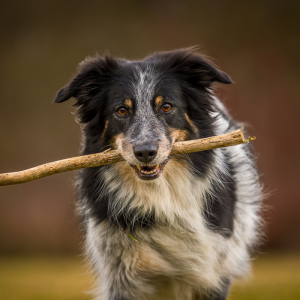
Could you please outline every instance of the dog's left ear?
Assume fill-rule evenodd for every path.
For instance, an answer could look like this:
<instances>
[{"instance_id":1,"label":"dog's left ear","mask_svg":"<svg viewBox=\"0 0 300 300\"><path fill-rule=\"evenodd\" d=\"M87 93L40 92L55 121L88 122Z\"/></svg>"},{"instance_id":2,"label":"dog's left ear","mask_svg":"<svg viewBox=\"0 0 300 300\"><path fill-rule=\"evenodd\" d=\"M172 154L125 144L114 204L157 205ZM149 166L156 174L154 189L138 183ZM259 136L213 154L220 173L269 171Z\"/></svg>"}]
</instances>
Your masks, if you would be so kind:
<instances>
[{"instance_id":1,"label":"dog's left ear","mask_svg":"<svg viewBox=\"0 0 300 300\"><path fill-rule=\"evenodd\" d=\"M162 61L167 62L168 67L174 70L180 77L188 82L191 86L198 87L204 87L210 88L213 82L219 82L225 84L229 84L233 83L230 77L225 73L221 71L211 62L204 56L196 52L194 48L189 48L187 49L182 49L174 51L168 52L163 53L162 57Z\"/></svg>"},{"instance_id":2,"label":"dog's left ear","mask_svg":"<svg viewBox=\"0 0 300 300\"><path fill-rule=\"evenodd\" d=\"M183 64L185 65L186 75L189 79L191 81L195 84L199 84L205 87L211 87L212 83L217 82L225 84L230 84L234 82L231 79L227 74L220 70L211 62L204 56L198 53L192 49L188 49L186 50L182 50L182 54L184 58Z\"/></svg>"},{"instance_id":3,"label":"dog's left ear","mask_svg":"<svg viewBox=\"0 0 300 300\"><path fill-rule=\"evenodd\" d=\"M213 82L217 82L225 84L229 84L233 83L233 82L229 75L228 75L224 72L220 70L211 63L201 57L198 62L198 66L196 62L195 67L195 72L198 72L199 74L200 81L203 85L210 86Z\"/></svg>"}]
</instances>

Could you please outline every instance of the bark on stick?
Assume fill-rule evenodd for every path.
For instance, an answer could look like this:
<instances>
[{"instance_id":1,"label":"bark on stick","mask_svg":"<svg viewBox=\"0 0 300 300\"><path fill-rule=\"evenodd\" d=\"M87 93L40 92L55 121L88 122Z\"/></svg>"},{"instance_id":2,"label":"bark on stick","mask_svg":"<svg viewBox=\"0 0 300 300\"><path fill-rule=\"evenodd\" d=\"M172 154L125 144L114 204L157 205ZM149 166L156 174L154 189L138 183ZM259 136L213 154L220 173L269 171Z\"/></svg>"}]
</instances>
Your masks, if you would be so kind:
<instances>
[{"instance_id":1,"label":"bark on stick","mask_svg":"<svg viewBox=\"0 0 300 300\"><path fill-rule=\"evenodd\" d=\"M118 150L108 150L101 153L94 154L70 158L56 161L18 172L6 173L0 174L0 186L18 184L24 183L48 176L60 173L78 169L101 166L122 161L124 160ZM223 135L200 139L174 143L173 147L170 154L171 156L176 154L189 153L224 147L237 145L245 142L243 132L240 129Z\"/></svg>"}]
</instances>

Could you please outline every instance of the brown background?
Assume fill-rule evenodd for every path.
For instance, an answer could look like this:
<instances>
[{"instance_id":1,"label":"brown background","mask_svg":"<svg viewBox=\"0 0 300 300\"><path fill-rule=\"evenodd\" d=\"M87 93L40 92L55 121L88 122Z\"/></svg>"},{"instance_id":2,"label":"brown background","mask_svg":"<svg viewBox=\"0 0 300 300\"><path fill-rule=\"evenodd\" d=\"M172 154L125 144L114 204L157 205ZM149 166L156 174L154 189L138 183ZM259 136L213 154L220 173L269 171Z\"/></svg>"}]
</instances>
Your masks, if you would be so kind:
<instances>
[{"instance_id":1,"label":"brown background","mask_svg":"<svg viewBox=\"0 0 300 300\"><path fill-rule=\"evenodd\" d=\"M0 15L0 172L16 171L47 162L77 155L80 133L71 113L71 101L60 105L51 104L56 93L74 74L77 64L87 56L108 51L115 56L138 59L154 51L199 45L203 52L216 59L216 63L231 76L235 84L228 86L219 85L217 93L224 101L235 118L249 124L250 133L258 138L254 143L258 156L258 163L268 197L265 203L266 230L267 239L264 247L270 249L300 249L300 158L299 154L300 96L300 58L300 1L96 1L28 0L24 1L9 1L1 4ZM81 246L80 232L77 219L74 215L74 194L72 184L75 173L66 173L17 186L0 187L0 253L36 252L77 252Z\"/></svg>"}]
</instances>

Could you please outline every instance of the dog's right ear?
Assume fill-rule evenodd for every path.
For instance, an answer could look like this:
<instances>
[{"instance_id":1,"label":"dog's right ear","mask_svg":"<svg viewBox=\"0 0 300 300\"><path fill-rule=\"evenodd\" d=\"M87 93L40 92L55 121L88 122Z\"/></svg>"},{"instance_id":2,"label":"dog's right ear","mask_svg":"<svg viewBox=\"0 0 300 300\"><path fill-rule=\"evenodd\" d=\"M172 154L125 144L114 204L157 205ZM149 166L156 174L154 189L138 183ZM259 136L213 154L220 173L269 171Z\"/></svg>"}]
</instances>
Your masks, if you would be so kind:
<instances>
[{"instance_id":1,"label":"dog's right ear","mask_svg":"<svg viewBox=\"0 0 300 300\"><path fill-rule=\"evenodd\" d=\"M58 92L54 100L55 103L60 103L65 101L72 97L76 98L76 105L80 105L90 99L95 95L99 93L104 85L109 80L111 76L113 71L117 68L117 61L110 56L101 57L97 55L96 57L86 59L80 63L78 72L76 76L65 86Z\"/></svg>"},{"instance_id":2,"label":"dog's right ear","mask_svg":"<svg viewBox=\"0 0 300 300\"><path fill-rule=\"evenodd\" d=\"M72 97L73 97L74 93L71 88L71 83L70 83L66 85L66 86L59 90L59 91L56 96L54 100L54 103L60 103L65 101Z\"/></svg>"}]
</instances>

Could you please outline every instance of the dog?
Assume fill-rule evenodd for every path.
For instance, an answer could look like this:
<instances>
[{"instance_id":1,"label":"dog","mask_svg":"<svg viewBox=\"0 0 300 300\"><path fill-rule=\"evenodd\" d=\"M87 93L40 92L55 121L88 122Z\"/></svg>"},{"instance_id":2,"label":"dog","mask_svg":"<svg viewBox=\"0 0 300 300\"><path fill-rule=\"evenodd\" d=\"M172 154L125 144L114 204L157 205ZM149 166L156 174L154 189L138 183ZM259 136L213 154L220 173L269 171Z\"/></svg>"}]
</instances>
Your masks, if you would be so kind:
<instances>
[{"instance_id":1,"label":"dog","mask_svg":"<svg viewBox=\"0 0 300 300\"><path fill-rule=\"evenodd\" d=\"M213 83L231 84L232 79L193 47L167 52L157 52L138 62L114 58L109 55L88 58L80 64L77 75L56 94L55 102L60 103L75 97L76 116L82 128L82 155L97 153L109 149L118 149L125 161L109 165L80 170L77 181L78 201L78 210L81 217L85 235L86 250L98 280L95 299L110 300L190 299L201 300L226 300L233 280L247 273L250 263L250 252L259 240L262 191L252 152L247 144L189 154L184 153L169 157L174 142L205 138L226 133L242 127L230 115L213 91Z\"/></svg>"}]
</instances>

